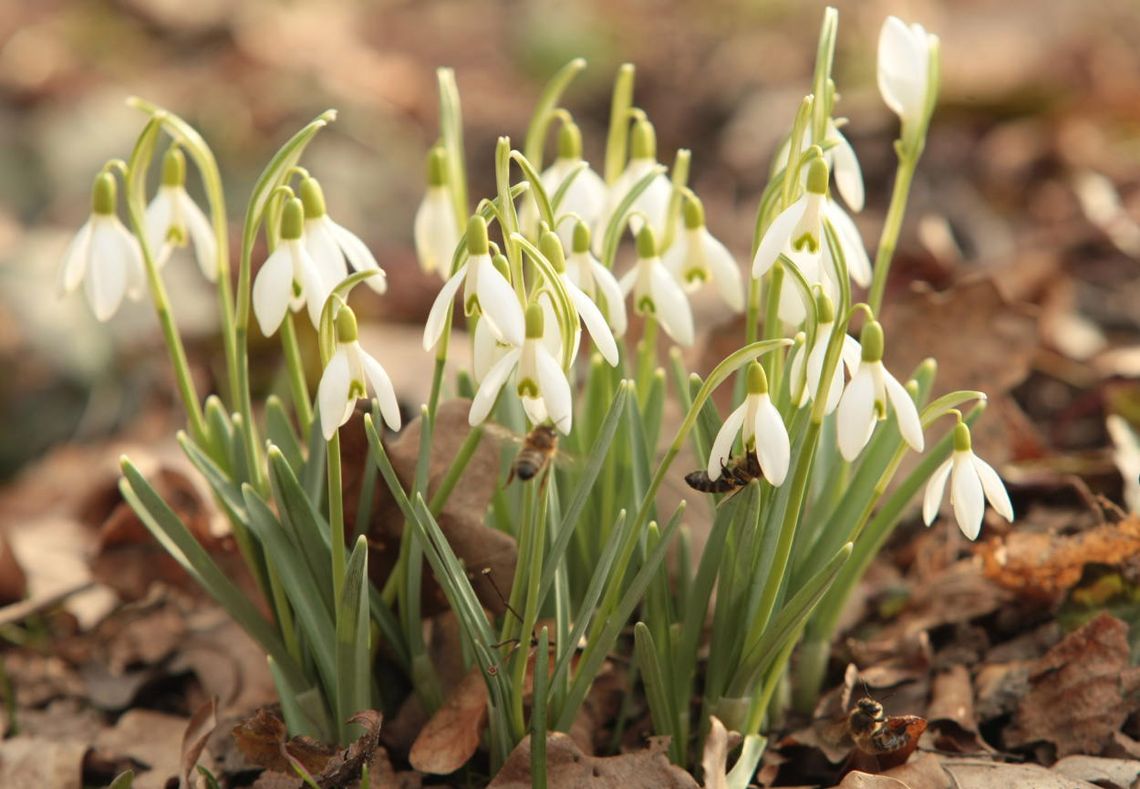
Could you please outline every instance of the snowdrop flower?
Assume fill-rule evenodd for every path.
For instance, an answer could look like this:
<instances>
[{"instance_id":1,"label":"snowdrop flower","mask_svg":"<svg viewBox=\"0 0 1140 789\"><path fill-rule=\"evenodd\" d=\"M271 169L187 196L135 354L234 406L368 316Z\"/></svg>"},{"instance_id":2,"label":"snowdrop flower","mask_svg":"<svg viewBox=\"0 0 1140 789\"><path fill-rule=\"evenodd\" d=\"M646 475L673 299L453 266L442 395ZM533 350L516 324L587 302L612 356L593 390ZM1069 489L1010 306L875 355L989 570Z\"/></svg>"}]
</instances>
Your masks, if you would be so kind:
<instances>
[{"instance_id":1,"label":"snowdrop flower","mask_svg":"<svg viewBox=\"0 0 1140 789\"><path fill-rule=\"evenodd\" d=\"M336 314L336 350L324 369L318 388L318 401L322 432L326 440L330 440L336 432L351 416L357 399L367 397L367 385L370 384L376 395L383 420L392 430L397 431L401 428L400 412L392 383L384 368L370 355L363 350L359 343L357 322L351 309L344 305Z\"/></svg>"},{"instance_id":2,"label":"snowdrop flower","mask_svg":"<svg viewBox=\"0 0 1140 789\"><path fill-rule=\"evenodd\" d=\"M973 453L969 428L964 422L955 425L953 436L954 449L951 457L938 467L929 480L924 497L923 516L925 522L929 527L937 516L948 476L951 484L950 498L959 527L968 539L975 540L979 534L987 498L997 512L1010 523L1014 520L1014 514L1008 494L999 476L991 466Z\"/></svg>"},{"instance_id":3,"label":"snowdrop flower","mask_svg":"<svg viewBox=\"0 0 1140 789\"><path fill-rule=\"evenodd\" d=\"M259 270L252 292L252 306L262 333L268 337L278 329L288 309L295 312L306 306L314 327L318 326L325 299L336 283L326 281L316 263L305 247L303 228L304 210L300 199L294 197L286 200L283 211L280 243Z\"/></svg>"},{"instance_id":4,"label":"snowdrop flower","mask_svg":"<svg viewBox=\"0 0 1140 789\"><path fill-rule=\"evenodd\" d=\"M515 346L522 346L524 337L524 317L516 294L506 276L496 268L491 259L486 221L480 215L473 215L469 221L467 231L468 260L445 283L431 308L425 327L423 348L430 351L438 342L446 328L448 310L460 284L464 285L464 310L468 316L478 314L485 320L497 339Z\"/></svg>"},{"instance_id":5,"label":"snowdrop flower","mask_svg":"<svg viewBox=\"0 0 1140 789\"><path fill-rule=\"evenodd\" d=\"M493 365L511 349L511 345L502 341L491 327L491 322L476 316L474 328L472 332L472 372L475 383L481 382ZM504 278L508 278L509 264L506 257L497 253L492 259L492 263Z\"/></svg>"},{"instance_id":6,"label":"snowdrop flower","mask_svg":"<svg viewBox=\"0 0 1140 789\"><path fill-rule=\"evenodd\" d=\"M643 119L636 121L631 130L630 158L625 169L609 187L606 204L595 227L595 254L600 255L605 232L620 204L638 182L651 172L657 166L655 129L649 121ZM633 233L637 235L647 219L657 234L663 233L672 190L670 181L660 172L631 205L629 224Z\"/></svg>"},{"instance_id":7,"label":"snowdrop flower","mask_svg":"<svg viewBox=\"0 0 1140 789\"><path fill-rule=\"evenodd\" d=\"M474 426L483 422L489 414L501 389L513 372L515 390L528 417L536 425L550 420L563 435L569 433L572 425L572 407L570 386L563 368L543 344L544 323L542 306L532 301L525 312L526 337L521 346L513 348L494 364L481 383L473 401L469 416L469 423Z\"/></svg>"},{"instance_id":8,"label":"snowdrop flower","mask_svg":"<svg viewBox=\"0 0 1140 789\"><path fill-rule=\"evenodd\" d=\"M857 213L863 209L865 201L864 184L860 165L852 147L833 119L828 119L825 140L824 157L832 172L838 192L851 210Z\"/></svg>"},{"instance_id":9,"label":"snowdrop flower","mask_svg":"<svg viewBox=\"0 0 1140 789\"><path fill-rule=\"evenodd\" d=\"M164 265L175 247L185 246L189 240L193 241L196 259L200 269L208 281L215 282L217 278L217 243L210 222L185 190L185 157L180 149L173 147L164 154L161 183L156 195L146 209L144 223L148 245L154 252L156 266Z\"/></svg>"},{"instance_id":10,"label":"snowdrop flower","mask_svg":"<svg viewBox=\"0 0 1140 789\"><path fill-rule=\"evenodd\" d=\"M684 229L661 260L687 291L693 291L711 280L721 297L732 310L740 313L744 308L744 292L740 271L731 254L723 244L709 233L705 223L705 213L701 201L694 195L686 195L683 208Z\"/></svg>"},{"instance_id":11,"label":"snowdrop flower","mask_svg":"<svg viewBox=\"0 0 1140 789\"><path fill-rule=\"evenodd\" d=\"M622 290L612 272L598 261L590 250L590 232L588 227L582 220L575 224L572 240L571 252L566 261L566 277L598 305L605 315L608 323L616 337L624 336L627 326L627 319Z\"/></svg>"},{"instance_id":12,"label":"snowdrop flower","mask_svg":"<svg viewBox=\"0 0 1140 789\"><path fill-rule=\"evenodd\" d=\"M877 422L886 419L888 399L897 417L900 432L905 442L916 452L922 452L924 445L922 426L915 403L906 389L882 364L884 341L881 325L871 319L863 328L860 339L861 361L857 371L847 386L838 405L837 418L837 436L841 454L849 463L856 458L869 441Z\"/></svg>"},{"instance_id":13,"label":"snowdrop flower","mask_svg":"<svg viewBox=\"0 0 1140 789\"><path fill-rule=\"evenodd\" d=\"M447 185L446 153L442 147L437 146L430 152L428 162L428 186L424 197L417 210L414 220L414 239L417 257L423 270L428 273L436 271L445 278L449 275L452 259L460 238L460 229L455 217L455 211Z\"/></svg>"},{"instance_id":14,"label":"snowdrop flower","mask_svg":"<svg viewBox=\"0 0 1140 789\"><path fill-rule=\"evenodd\" d=\"M354 271L374 271L379 273L365 279L366 284L381 295L387 291L386 275L368 248L360 238L331 219L327 213L323 191L316 179L307 176L302 179L299 190L304 210L304 243L306 249L322 274L324 281L334 287L347 277L346 259Z\"/></svg>"},{"instance_id":15,"label":"snowdrop flower","mask_svg":"<svg viewBox=\"0 0 1140 789\"><path fill-rule=\"evenodd\" d=\"M552 202L561 185L573 174L573 179L568 186L559 204L553 207L559 235L565 248L571 248L573 237L573 224L557 221L566 216L573 216L590 225L596 223L606 205L607 194L604 180L582 160L582 142L581 133L577 125L571 121L566 121L559 130L557 159L540 175L541 184ZM525 234L532 238L538 238L540 234L538 206L533 194L528 192L524 198L520 216L520 224Z\"/></svg>"},{"instance_id":16,"label":"snowdrop flower","mask_svg":"<svg viewBox=\"0 0 1140 789\"><path fill-rule=\"evenodd\" d=\"M805 354L803 349L798 350L792 360L790 368L791 381L795 387L805 374L804 366L806 357L806 377L797 406L802 407L818 396L821 384L826 353L834 326L834 308L832 300L824 293L818 292L816 296L816 313L818 321L812 346ZM858 341L844 332L840 353L840 363L836 365L828 389L824 413L829 414L837 408L843 389L843 366L853 377L860 367L861 349Z\"/></svg>"},{"instance_id":17,"label":"snowdrop flower","mask_svg":"<svg viewBox=\"0 0 1140 789\"><path fill-rule=\"evenodd\" d=\"M636 242L638 259L634 267L621 278L620 283L623 294L629 294L632 290L634 310L639 314L652 316L679 345L687 346L694 342L694 329L691 309L683 290L658 257L656 241L653 230L646 224L638 233Z\"/></svg>"},{"instance_id":18,"label":"snowdrop flower","mask_svg":"<svg viewBox=\"0 0 1140 789\"><path fill-rule=\"evenodd\" d=\"M877 79L880 92L887 106L899 116L903 126L903 138L907 139L914 135L921 136L933 110L933 100L936 93L938 37L928 34L920 24L908 25L891 15L884 22L878 42Z\"/></svg>"},{"instance_id":19,"label":"snowdrop flower","mask_svg":"<svg viewBox=\"0 0 1140 789\"><path fill-rule=\"evenodd\" d=\"M768 383L762 366L754 361L749 364L747 371L747 394L743 403L726 418L714 441L709 458L707 472L710 479L718 479L730 456L736 436L742 432L745 452L754 452L765 477L773 486L780 486L786 477L790 459L790 442L785 426L768 393Z\"/></svg>"},{"instance_id":20,"label":"snowdrop flower","mask_svg":"<svg viewBox=\"0 0 1140 789\"><path fill-rule=\"evenodd\" d=\"M753 260L752 275L756 279L768 272L782 253L796 266L809 285L818 284L833 300L839 298L835 274L839 269L824 235L824 222L831 224L847 266L847 273L859 286L869 285L871 280L870 263L856 227L839 205L826 197L828 170L823 157L815 157L809 165L805 194L777 216L763 236ZM779 317L786 322L798 325L806 318L807 310L798 288L789 286L781 289Z\"/></svg>"},{"instance_id":21,"label":"snowdrop flower","mask_svg":"<svg viewBox=\"0 0 1140 789\"><path fill-rule=\"evenodd\" d=\"M87 222L81 227L65 253L59 279L61 293L71 293L83 283L87 300L98 321L107 321L114 315L125 296L136 300L141 297L145 287L145 276L141 251L137 241L116 216L116 182L112 174L104 171L95 178L92 195L92 212Z\"/></svg>"},{"instance_id":22,"label":"snowdrop flower","mask_svg":"<svg viewBox=\"0 0 1140 789\"><path fill-rule=\"evenodd\" d=\"M556 233L547 229L543 231L540 241L540 250L557 272L568 295L599 352L611 366L617 366L619 359L618 350L615 339L603 314L590 297L574 283L568 275L561 241Z\"/></svg>"}]
</instances>

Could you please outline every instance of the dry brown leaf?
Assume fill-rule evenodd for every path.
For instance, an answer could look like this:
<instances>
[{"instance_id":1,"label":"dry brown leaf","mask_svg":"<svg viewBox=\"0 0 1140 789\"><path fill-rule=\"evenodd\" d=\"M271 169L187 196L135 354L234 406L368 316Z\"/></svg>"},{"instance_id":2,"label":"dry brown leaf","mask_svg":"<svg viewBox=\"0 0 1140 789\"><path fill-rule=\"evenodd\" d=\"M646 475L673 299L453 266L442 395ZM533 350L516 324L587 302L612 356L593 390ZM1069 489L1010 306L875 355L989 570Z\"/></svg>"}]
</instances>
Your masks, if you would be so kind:
<instances>
[{"instance_id":1,"label":"dry brown leaf","mask_svg":"<svg viewBox=\"0 0 1140 789\"><path fill-rule=\"evenodd\" d=\"M1072 779L1085 781L1114 789L1129 789L1137 784L1140 774L1140 761L1129 759L1107 758L1082 755L1074 755L1063 758L1051 767L1054 771Z\"/></svg>"},{"instance_id":2,"label":"dry brown leaf","mask_svg":"<svg viewBox=\"0 0 1140 789\"><path fill-rule=\"evenodd\" d=\"M950 777L942 768L940 759L933 754L927 753L921 753L908 763L887 771L884 775L899 780L910 789L951 789L953 783Z\"/></svg>"},{"instance_id":3,"label":"dry brown leaf","mask_svg":"<svg viewBox=\"0 0 1140 789\"><path fill-rule=\"evenodd\" d=\"M940 673L933 679L931 701L926 713L931 729L937 732L935 747L942 751L969 752L988 749L978 732L976 715L974 707L974 691L969 672L964 665L955 665L948 670Z\"/></svg>"},{"instance_id":4,"label":"dry brown leaf","mask_svg":"<svg viewBox=\"0 0 1140 789\"><path fill-rule=\"evenodd\" d=\"M412 746L409 756L410 764L419 771L431 774L445 775L456 771L466 763L478 749L481 733L487 718L487 688L479 666L474 665L420 732Z\"/></svg>"},{"instance_id":5,"label":"dry brown leaf","mask_svg":"<svg viewBox=\"0 0 1140 789\"><path fill-rule=\"evenodd\" d=\"M669 762L666 755L667 743L658 738L650 741L649 746L642 750L611 757L595 757L584 754L567 734L555 732L547 736L547 765L548 785L554 789L567 789L571 787L592 787L600 789L697 789L698 785L691 775ZM487 789L529 789L532 785L530 770L530 737L528 736L514 749L498 773L489 785Z\"/></svg>"},{"instance_id":6,"label":"dry brown leaf","mask_svg":"<svg viewBox=\"0 0 1140 789\"><path fill-rule=\"evenodd\" d=\"M182 777L187 787L192 786L191 777L195 767L206 745L209 738L217 726L217 698L211 698L209 702L201 706L191 718L183 735L181 750L181 759Z\"/></svg>"},{"instance_id":7,"label":"dry brown leaf","mask_svg":"<svg viewBox=\"0 0 1140 789\"><path fill-rule=\"evenodd\" d=\"M88 749L87 743L80 741L55 741L24 736L0 741L0 787L51 787L55 789L82 789L84 755Z\"/></svg>"},{"instance_id":8,"label":"dry brown leaf","mask_svg":"<svg viewBox=\"0 0 1140 789\"><path fill-rule=\"evenodd\" d=\"M1137 692L1140 687L1140 668L1130 668L1127 624L1106 614L1101 615L1068 636L1030 667L1030 690L1020 701L1012 724L1004 732L1004 743L1010 747L1021 747L1042 741L1054 744L1058 757L1074 754L1099 754L1111 741L1112 734L1120 729L1125 720L1137 707Z\"/></svg>"},{"instance_id":9,"label":"dry brown leaf","mask_svg":"<svg viewBox=\"0 0 1140 789\"><path fill-rule=\"evenodd\" d=\"M956 789L992 789L997 786L1003 789L1097 789L1095 784L1073 779L1038 765L1028 764L1009 764L992 761L955 759L947 759L942 762L943 769L952 776Z\"/></svg>"},{"instance_id":10,"label":"dry brown leaf","mask_svg":"<svg viewBox=\"0 0 1140 789\"><path fill-rule=\"evenodd\" d=\"M1140 517L1132 516L1115 523L1107 523L1070 535L1015 531L1002 538L991 539L979 548L985 576L1004 588L1023 596L1053 603L1079 581L1085 566L1089 564L1102 564L1117 566L1140 560Z\"/></svg>"},{"instance_id":11,"label":"dry brown leaf","mask_svg":"<svg viewBox=\"0 0 1140 789\"><path fill-rule=\"evenodd\" d=\"M705 745L701 763L704 777L704 789L726 789L727 783L728 731L722 722L715 715L710 717L710 729L705 741Z\"/></svg>"},{"instance_id":12,"label":"dry brown leaf","mask_svg":"<svg viewBox=\"0 0 1140 789\"><path fill-rule=\"evenodd\" d=\"M180 745L183 735L187 728L187 719L145 709L132 709L120 717L114 728L103 731L95 739L92 746L103 760L110 762L126 758L143 766L136 771L133 789L163 789L171 779L177 779L181 772L182 755Z\"/></svg>"},{"instance_id":13,"label":"dry brown leaf","mask_svg":"<svg viewBox=\"0 0 1140 789\"><path fill-rule=\"evenodd\" d=\"M837 785L836 789L911 789L907 784L900 780L883 774L873 774L859 771L855 771L847 774L841 782Z\"/></svg>"},{"instance_id":14,"label":"dry brown leaf","mask_svg":"<svg viewBox=\"0 0 1140 789\"><path fill-rule=\"evenodd\" d=\"M233 728L233 736L239 749L250 762L271 771L294 774L290 759L296 760L312 774L319 773L328 763L335 751L333 747L319 743L307 737L288 737L284 722L276 711L269 708L263 708Z\"/></svg>"}]
</instances>

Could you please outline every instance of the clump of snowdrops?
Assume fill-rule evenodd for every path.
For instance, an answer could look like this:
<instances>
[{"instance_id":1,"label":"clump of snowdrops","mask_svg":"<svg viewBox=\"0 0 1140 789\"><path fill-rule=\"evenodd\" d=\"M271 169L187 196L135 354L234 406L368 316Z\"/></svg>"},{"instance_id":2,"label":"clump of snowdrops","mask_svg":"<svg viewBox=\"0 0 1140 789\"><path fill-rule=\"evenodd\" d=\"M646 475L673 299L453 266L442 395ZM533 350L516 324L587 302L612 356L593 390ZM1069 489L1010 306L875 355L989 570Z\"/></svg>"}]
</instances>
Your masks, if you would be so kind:
<instances>
[{"instance_id":1,"label":"clump of snowdrops","mask_svg":"<svg viewBox=\"0 0 1140 789\"><path fill-rule=\"evenodd\" d=\"M498 192L472 204L467 192L459 97L451 71L440 70L440 138L428 154L427 190L413 226L419 261L444 281L424 327L423 346L434 358L429 401L421 407L421 458L411 485L401 485L386 451L380 428L401 429L401 415L380 348L363 348L350 301L357 283L384 292L385 274L363 241L331 218L342 194L327 202L317 178L300 165L307 145L336 115L326 111L289 140L265 167L246 208L235 281L232 275L221 174L206 141L172 112L132 99L148 118L128 161L110 161L95 178L91 216L65 255L60 282L65 292L82 286L97 319L110 320L123 298L149 296L156 308L188 420L180 445L208 482L273 616L269 620L238 590L129 460L123 459L122 493L161 543L266 651L290 731L342 742L355 735L348 719L377 702L372 658L382 641L429 711L443 702L420 622L420 580L425 559L461 623L464 662L482 673L488 692L488 750L493 771L529 732L536 783L545 775L545 733L569 729L608 655L630 650L658 734L670 735L669 756L680 765L696 765L713 715L745 736L729 783L745 785L763 750L766 721L788 700L810 709L823 679L829 646L844 600L924 484L926 523L936 519L948 477L956 522L971 540L979 534L986 499L1008 520L1014 513L997 473L971 451L970 427L985 405L981 392L953 392L930 402L936 367L930 359L913 371L884 368L885 335L876 317L938 87L938 40L918 26L888 18L879 39L878 82L883 99L900 120L896 178L873 259L850 214L864 207L863 175L839 117L832 70L838 15L830 8L824 17L811 93L799 105L759 203L750 257L739 256L717 240L718 224L689 185L689 150L662 165L652 122L634 103L634 68L617 73L603 162L584 160L582 135L561 96L586 63L573 60L542 93L520 149L502 136L494 157ZM480 568L463 566L435 519L492 423L521 435L542 427L577 463L541 462L535 480L510 482L515 451L505 452L486 524L517 539L518 559L502 617L492 618L470 582ZM384 479L404 519L398 562L382 591L369 583L366 536L346 535L339 435L360 398L375 397L365 423L372 473ZM202 399L190 374L161 269L187 245L217 293L229 386ZM686 369L681 352L698 336L688 296L704 286L745 319L741 345L703 377ZM438 490L427 491L428 459L441 397L470 396L469 431ZM247 361L250 331L280 338L289 385L287 401L252 402ZM690 509L660 510L657 493L687 442L701 462ZM308 387L297 335L316 330L324 368L315 395ZM450 347L471 342L473 366L453 382L444 375ZM185 189L189 162L202 182L205 212ZM734 407L722 416L709 395L730 386ZM944 416L954 423L941 439L928 444L927 430ZM681 423L664 430L666 398L679 403ZM702 554L694 556L688 529L709 531ZM148 173L161 160L160 186L148 200ZM900 462L910 451L923 457L899 479ZM258 236L269 250L254 277ZM669 573L664 560L673 546L679 560ZM552 136L557 158L542 166ZM129 224L118 219L121 188Z\"/></svg>"}]
</instances>

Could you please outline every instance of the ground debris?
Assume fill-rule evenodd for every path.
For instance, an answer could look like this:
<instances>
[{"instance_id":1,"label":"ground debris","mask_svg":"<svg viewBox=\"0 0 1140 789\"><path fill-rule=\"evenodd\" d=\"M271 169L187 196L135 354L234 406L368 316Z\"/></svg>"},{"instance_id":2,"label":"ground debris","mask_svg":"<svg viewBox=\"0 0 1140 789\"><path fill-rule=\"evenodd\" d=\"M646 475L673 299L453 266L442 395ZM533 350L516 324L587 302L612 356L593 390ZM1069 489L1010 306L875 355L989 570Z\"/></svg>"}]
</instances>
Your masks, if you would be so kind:
<instances>
[{"instance_id":1,"label":"ground debris","mask_svg":"<svg viewBox=\"0 0 1140 789\"><path fill-rule=\"evenodd\" d=\"M635 752L609 757L595 757L584 754L570 736L555 731L547 736L547 763L548 785L555 789L568 789L572 787L594 787L598 789L694 789L699 786L690 774L670 763L666 755L667 743L658 737L650 741L649 747ZM527 789L532 786L530 766L530 738L528 735L512 752L487 789Z\"/></svg>"}]
</instances>

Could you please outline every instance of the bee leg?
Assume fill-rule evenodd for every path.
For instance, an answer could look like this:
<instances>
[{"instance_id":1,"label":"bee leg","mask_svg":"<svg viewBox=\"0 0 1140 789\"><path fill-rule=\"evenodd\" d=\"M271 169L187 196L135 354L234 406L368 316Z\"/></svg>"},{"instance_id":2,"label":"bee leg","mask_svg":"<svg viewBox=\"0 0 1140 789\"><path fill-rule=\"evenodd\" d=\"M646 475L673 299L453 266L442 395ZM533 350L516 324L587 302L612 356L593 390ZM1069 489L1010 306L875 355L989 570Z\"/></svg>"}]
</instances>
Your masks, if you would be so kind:
<instances>
[{"instance_id":1,"label":"bee leg","mask_svg":"<svg viewBox=\"0 0 1140 789\"><path fill-rule=\"evenodd\" d=\"M515 477L515 469L514 464L512 464L509 472L508 477L503 487L505 489L509 486Z\"/></svg>"}]
</instances>

